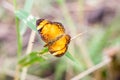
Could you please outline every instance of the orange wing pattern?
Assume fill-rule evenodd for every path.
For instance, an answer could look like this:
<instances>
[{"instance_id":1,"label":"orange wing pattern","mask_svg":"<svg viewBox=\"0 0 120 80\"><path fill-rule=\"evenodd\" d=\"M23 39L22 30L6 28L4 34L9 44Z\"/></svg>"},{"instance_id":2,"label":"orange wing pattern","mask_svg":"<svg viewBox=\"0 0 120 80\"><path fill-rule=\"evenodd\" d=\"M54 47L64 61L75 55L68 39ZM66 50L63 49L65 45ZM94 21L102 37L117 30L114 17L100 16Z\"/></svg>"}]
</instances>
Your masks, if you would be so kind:
<instances>
[{"instance_id":1,"label":"orange wing pattern","mask_svg":"<svg viewBox=\"0 0 120 80\"><path fill-rule=\"evenodd\" d=\"M70 41L70 36L66 34L65 35L65 30L61 23L48 21L44 19L39 19L39 21L38 19L36 23L37 27L37 31L38 30L40 35L41 35L42 40L46 42L46 45L44 46L47 46L49 50L50 53L58 57L63 55L66 51L68 47L68 45Z\"/></svg>"},{"instance_id":2,"label":"orange wing pattern","mask_svg":"<svg viewBox=\"0 0 120 80\"><path fill-rule=\"evenodd\" d=\"M52 44L50 45L52 46L48 46L48 48L51 54L52 54L59 57L60 56L61 56L66 52L68 45L68 44L70 40L70 36L69 35L65 35L63 36L59 39L57 40Z\"/></svg>"}]
</instances>

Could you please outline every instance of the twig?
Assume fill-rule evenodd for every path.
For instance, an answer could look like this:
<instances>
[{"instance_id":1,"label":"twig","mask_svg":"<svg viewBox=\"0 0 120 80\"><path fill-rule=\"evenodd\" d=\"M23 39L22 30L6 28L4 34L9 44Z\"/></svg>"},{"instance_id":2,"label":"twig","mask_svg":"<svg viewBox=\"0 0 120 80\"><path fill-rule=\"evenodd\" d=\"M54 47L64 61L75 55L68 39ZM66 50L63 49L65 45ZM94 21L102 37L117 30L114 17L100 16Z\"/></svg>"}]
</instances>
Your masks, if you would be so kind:
<instances>
[{"instance_id":1,"label":"twig","mask_svg":"<svg viewBox=\"0 0 120 80\"><path fill-rule=\"evenodd\" d=\"M27 49L26 54L28 55L32 50L33 44L35 37L35 33L36 32L32 31L30 37ZM27 67L25 67L22 69L21 78L20 80L25 80L27 73Z\"/></svg>"},{"instance_id":2,"label":"twig","mask_svg":"<svg viewBox=\"0 0 120 80\"><path fill-rule=\"evenodd\" d=\"M86 31L81 33L80 33L75 36L70 39L73 40L77 38L85 33L86 33Z\"/></svg>"},{"instance_id":3,"label":"twig","mask_svg":"<svg viewBox=\"0 0 120 80\"><path fill-rule=\"evenodd\" d=\"M112 61L110 60L112 59L108 58L106 59L100 63L94 66L83 72L76 76L71 79L72 80L79 80L91 73L100 68L106 65Z\"/></svg>"},{"instance_id":4,"label":"twig","mask_svg":"<svg viewBox=\"0 0 120 80\"><path fill-rule=\"evenodd\" d=\"M15 71L14 80L19 80L19 74L20 66L17 64Z\"/></svg>"},{"instance_id":5,"label":"twig","mask_svg":"<svg viewBox=\"0 0 120 80\"><path fill-rule=\"evenodd\" d=\"M90 58L86 49L86 47L84 43L82 42L81 41L82 40L76 41L79 42L80 45L79 46L81 50L81 52L85 62L86 63L88 68L92 67L94 64L93 64L91 59ZM72 40L73 40L86 33L88 31L84 31L86 32L80 33L78 34L71 39ZM82 38L81 37L81 39L82 39Z\"/></svg>"}]
</instances>

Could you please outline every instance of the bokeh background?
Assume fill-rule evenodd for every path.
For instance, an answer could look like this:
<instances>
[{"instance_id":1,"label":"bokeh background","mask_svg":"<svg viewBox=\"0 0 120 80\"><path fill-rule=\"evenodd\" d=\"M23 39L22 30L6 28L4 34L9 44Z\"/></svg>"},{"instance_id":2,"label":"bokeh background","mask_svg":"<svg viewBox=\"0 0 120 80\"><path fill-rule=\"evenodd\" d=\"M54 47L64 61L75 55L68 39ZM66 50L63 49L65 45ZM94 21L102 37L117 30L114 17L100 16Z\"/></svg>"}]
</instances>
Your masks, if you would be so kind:
<instances>
[{"instance_id":1,"label":"bokeh background","mask_svg":"<svg viewBox=\"0 0 120 80\"><path fill-rule=\"evenodd\" d=\"M20 79L21 80L70 80L77 76L77 75L98 64L105 60L106 60L108 56L112 61L105 65L88 75L83 77L81 80L120 80L120 4L119 6L120 0L0 0L0 80L16 80ZM34 30L29 27L30 23L36 24L35 23L35 21L30 20L30 22L26 23L25 23L28 19L30 15L36 19L37 19L41 18L62 23L63 24L67 34L68 34L74 39L70 42L67 54L69 54L67 57L65 54L65 56L57 58L50 54L46 54L42 56L46 60L41 62L36 59L35 62L30 61L29 66L27 64L27 72L24 72L23 67L22 66L19 70L18 65L20 65L25 62L23 62L19 63L19 60L26 56L28 52L30 53L36 51L34 52L39 51L38 52L42 50L45 43L42 41L38 33L35 30L35 36L34 34ZM32 45L32 49L28 49L31 34L32 35L34 35ZM33 58L31 55L30 57L29 57L25 59ZM77 36L78 36L77 38L73 38ZM27 17L25 16L29 14ZM78 35L81 33L79 37ZM23 74L26 73L26 75Z\"/></svg>"}]
</instances>

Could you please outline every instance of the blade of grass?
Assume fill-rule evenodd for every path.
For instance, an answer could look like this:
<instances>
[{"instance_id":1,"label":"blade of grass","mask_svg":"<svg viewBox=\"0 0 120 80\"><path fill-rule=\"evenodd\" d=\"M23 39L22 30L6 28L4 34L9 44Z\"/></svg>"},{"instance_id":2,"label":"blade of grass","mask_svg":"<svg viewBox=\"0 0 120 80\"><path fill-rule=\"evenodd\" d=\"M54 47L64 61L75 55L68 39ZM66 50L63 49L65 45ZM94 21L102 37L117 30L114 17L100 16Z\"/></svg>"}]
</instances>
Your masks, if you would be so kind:
<instances>
[{"instance_id":1,"label":"blade of grass","mask_svg":"<svg viewBox=\"0 0 120 80\"><path fill-rule=\"evenodd\" d=\"M44 48L39 52L32 52L25 56L19 60L19 64L24 67L24 66L28 66L29 64L29 66L33 64L32 60L34 60L34 62L39 62L39 59L37 58L41 58L40 61L42 60L42 61L46 59L42 58L42 55L48 52L48 48Z\"/></svg>"},{"instance_id":2,"label":"blade of grass","mask_svg":"<svg viewBox=\"0 0 120 80\"><path fill-rule=\"evenodd\" d=\"M19 24L19 20L16 16L15 19L16 26L17 40L17 48L18 46L17 50L18 48L17 53L17 59L19 59L21 55L22 51L22 40L20 35ZM16 68L15 73L16 71L16 74L14 78L14 80L19 80L19 66L17 64ZM13 1L14 5L14 9L16 12L17 8L17 1L15 0Z\"/></svg>"},{"instance_id":3,"label":"blade of grass","mask_svg":"<svg viewBox=\"0 0 120 80\"><path fill-rule=\"evenodd\" d=\"M63 61L65 60L60 60L57 64L55 71L55 80L62 80L63 78L63 76L66 70L66 66L68 66L63 64L67 64Z\"/></svg>"},{"instance_id":4,"label":"blade of grass","mask_svg":"<svg viewBox=\"0 0 120 80\"><path fill-rule=\"evenodd\" d=\"M27 55L32 51L34 39L35 39L35 32L33 31L32 30L29 41L26 52ZM25 67L22 69L21 77L20 80L25 80L27 73L27 69L29 68ZM34 60L33 59L33 61L34 61ZM31 62L32 62L32 61L31 60Z\"/></svg>"},{"instance_id":5,"label":"blade of grass","mask_svg":"<svg viewBox=\"0 0 120 80\"><path fill-rule=\"evenodd\" d=\"M72 54L67 51L65 55L65 58L67 58L73 63L76 68L80 70L84 70L85 69L83 65L81 65L77 59L71 55Z\"/></svg>"},{"instance_id":6,"label":"blade of grass","mask_svg":"<svg viewBox=\"0 0 120 80\"><path fill-rule=\"evenodd\" d=\"M18 18L23 21L25 25L26 25L31 29L37 32L36 26L35 22L36 24L36 18L31 15L28 15L30 14L23 10L17 10L19 11L15 11L17 12L15 13Z\"/></svg>"},{"instance_id":7,"label":"blade of grass","mask_svg":"<svg viewBox=\"0 0 120 80\"><path fill-rule=\"evenodd\" d=\"M110 25L108 26L107 30L106 30L102 33L99 34L101 35L96 35L96 39L91 40L93 41L93 42L90 47L89 50L90 50L90 54L92 58L93 59L95 59L93 61L95 62L93 63L98 63L101 59L102 58L102 54L101 54L103 49L104 49L105 46L107 46L109 39L109 38L113 32L114 30L114 28L118 27L119 22L120 18L120 16L116 17L116 19L112 21ZM101 56L101 57L100 58L100 56ZM99 58L98 59L98 57L99 57Z\"/></svg>"},{"instance_id":8,"label":"blade of grass","mask_svg":"<svg viewBox=\"0 0 120 80\"><path fill-rule=\"evenodd\" d=\"M31 10L33 5L33 0L26 0L25 2L24 9L22 9L28 13L30 13ZM20 24L20 33L22 36L25 32L27 28L25 24L22 22Z\"/></svg>"},{"instance_id":9,"label":"blade of grass","mask_svg":"<svg viewBox=\"0 0 120 80\"><path fill-rule=\"evenodd\" d=\"M30 66L35 63L38 62L42 62L46 60L41 56L38 56L39 52L30 52L32 53L28 53L30 54L26 56L19 60L19 64L21 67L25 67Z\"/></svg>"},{"instance_id":10,"label":"blade of grass","mask_svg":"<svg viewBox=\"0 0 120 80\"><path fill-rule=\"evenodd\" d=\"M27 0L25 1L24 10L29 13L30 13L31 10L34 2L34 0Z\"/></svg>"},{"instance_id":11,"label":"blade of grass","mask_svg":"<svg viewBox=\"0 0 120 80\"><path fill-rule=\"evenodd\" d=\"M18 60L20 56L22 51L22 40L20 35L19 24L19 20L16 16L15 19L16 27L17 39L17 44L18 48L17 52ZM14 2L15 12L17 9L17 4L16 0L14 0Z\"/></svg>"}]
</instances>

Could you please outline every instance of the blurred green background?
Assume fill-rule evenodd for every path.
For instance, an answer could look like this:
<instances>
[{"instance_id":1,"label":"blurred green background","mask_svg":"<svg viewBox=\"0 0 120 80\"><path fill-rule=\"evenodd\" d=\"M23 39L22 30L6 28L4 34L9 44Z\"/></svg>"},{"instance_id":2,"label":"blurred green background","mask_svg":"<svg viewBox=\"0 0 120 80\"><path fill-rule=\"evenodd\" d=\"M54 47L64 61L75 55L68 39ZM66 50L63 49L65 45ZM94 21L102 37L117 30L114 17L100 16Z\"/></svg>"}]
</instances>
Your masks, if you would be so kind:
<instances>
[{"instance_id":1,"label":"blurred green background","mask_svg":"<svg viewBox=\"0 0 120 80\"><path fill-rule=\"evenodd\" d=\"M0 0L0 75L0 80L56 80L70 80L82 72L98 64L104 60L107 56L120 56L120 24L119 26L120 20L120 8L119 4L120 0ZM81 33L81 35L74 39L70 41L69 47L65 55L61 57L56 57L50 54L45 53L49 53L47 49L43 47L45 43L41 39L36 29L36 20L40 18L62 23L63 24L67 34L68 34L73 38ZM112 63L108 63L112 66L105 66L89 75L85 76L80 80L119 80L120 78L119 61L119 57L115 60L118 62L114 64ZM116 64L118 68L112 67ZM116 50L116 45L118 50L119 51L113 51ZM115 75L110 76L114 72ZM26 72L25 70L26 67Z\"/></svg>"}]
</instances>

